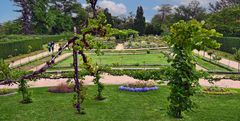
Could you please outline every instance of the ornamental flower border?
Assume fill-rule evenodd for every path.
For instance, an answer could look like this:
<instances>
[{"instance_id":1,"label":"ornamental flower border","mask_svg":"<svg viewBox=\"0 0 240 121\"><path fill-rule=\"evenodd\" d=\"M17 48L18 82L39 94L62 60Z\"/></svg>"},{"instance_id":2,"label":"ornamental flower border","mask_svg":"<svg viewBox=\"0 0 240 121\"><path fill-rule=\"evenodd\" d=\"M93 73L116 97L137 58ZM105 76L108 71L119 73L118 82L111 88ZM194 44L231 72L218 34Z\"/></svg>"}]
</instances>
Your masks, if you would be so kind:
<instances>
[{"instance_id":1,"label":"ornamental flower border","mask_svg":"<svg viewBox=\"0 0 240 121\"><path fill-rule=\"evenodd\" d=\"M120 86L119 89L119 90L123 91L136 92L145 92L155 90L159 89L158 88L157 86L150 87L136 88L124 86Z\"/></svg>"}]
</instances>

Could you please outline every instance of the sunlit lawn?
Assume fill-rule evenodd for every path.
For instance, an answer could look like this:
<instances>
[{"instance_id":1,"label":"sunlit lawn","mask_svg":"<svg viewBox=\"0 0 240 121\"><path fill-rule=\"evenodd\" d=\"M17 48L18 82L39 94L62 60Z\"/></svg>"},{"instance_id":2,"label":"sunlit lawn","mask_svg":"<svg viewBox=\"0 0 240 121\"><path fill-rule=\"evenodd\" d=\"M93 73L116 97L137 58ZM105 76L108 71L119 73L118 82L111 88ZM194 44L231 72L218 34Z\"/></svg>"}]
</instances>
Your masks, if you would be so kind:
<instances>
[{"instance_id":1,"label":"sunlit lawn","mask_svg":"<svg viewBox=\"0 0 240 121\"><path fill-rule=\"evenodd\" d=\"M170 65L167 60L167 59L162 53L148 54L112 54L106 53L106 54L102 56L98 56L94 54L88 54L89 57L91 57L94 63L97 63L101 65L111 65L115 64L122 65L129 65L127 66L120 66L123 67L129 67L127 68L133 67L131 68L138 67L146 67L151 68L156 67L160 67L159 65L164 65L162 66ZM225 72L229 71L229 70L203 60L199 58L196 58L197 63L204 68L210 71L225 71ZM55 66L53 67L70 67L70 66L73 62L72 57L71 57L67 59L63 61L62 61ZM151 66L153 65L157 65L159 66Z\"/></svg>"},{"instance_id":2,"label":"sunlit lawn","mask_svg":"<svg viewBox=\"0 0 240 121\"><path fill-rule=\"evenodd\" d=\"M90 56L93 60L96 63L105 65L108 64L108 65L115 64L125 65L134 64L144 65L145 64L161 64L165 65L170 63L167 62L167 58L165 58L163 54L106 54L102 56L98 56L94 54L90 54L87 56ZM70 65L72 62L72 58L69 58L65 60L59 63L58 63L56 67L59 66L70 66Z\"/></svg>"},{"instance_id":3,"label":"sunlit lawn","mask_svg":"<svg viewBox=\"0 0 240 121\"><path fill-rule=\"evenodd\" d=\"M39 88L31 89L33 92L33 104L21 104L18 102L21 98L21 94L17 94L10 96L4 97L0 97L0 121L78 121L76 120L83 121L180 121L169 117L166 113L167 113L168 102L167 98L169 94L168 86L161 86L159 90L145 93L127 92L119 91L117 86L105 86L104 95L108 98L105 100L100 102L93 99L96 92L96 87L90 86L87 91L87 98L83 105L87 114L83 115L78 115L75 111L72 106L72 98L73 94L55 94L47 92L47 88ZM194 112L186 112L183 121L240 121L240 90L238 90L238 94L230 95L199 95L192 97L198 106L198 108L194 108Z\"/></svg>"}]
</instances>

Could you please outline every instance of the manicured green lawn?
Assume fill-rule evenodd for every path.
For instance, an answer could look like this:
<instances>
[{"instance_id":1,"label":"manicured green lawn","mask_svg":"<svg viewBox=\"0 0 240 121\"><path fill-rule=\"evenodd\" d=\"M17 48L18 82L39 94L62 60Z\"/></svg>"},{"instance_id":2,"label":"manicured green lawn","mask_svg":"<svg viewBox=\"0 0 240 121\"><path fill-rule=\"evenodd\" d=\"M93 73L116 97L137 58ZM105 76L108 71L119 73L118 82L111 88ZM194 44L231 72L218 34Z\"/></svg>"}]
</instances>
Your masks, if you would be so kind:
<instances>
[{"instance_id":1,"label":"manicured green lawn","mask_svg":"<svg viewBox=\"0 0 240 121\"><path fill-rule=\"evenodd\" d=\"M39 88L31 89L33 92L33 104L21 104L18 102L21 98L20 94L4 97L0 97L0 121L78 121L76 120L83 121L180 121L175 119L171 118L166 114L167 110L168 103L167 98L169 94L168 86L161 86L159 90L150 92L143 93L127 92L119 91L117 86L105 86L104 95L108 98L103 101L97 101L93 100L94 95L97 87L89 86L87 93L87 98L83 105L87 113L88 114L82 115L77 115L71 105L72 94L55 94L47 92L47 88ZM193 97L199 108L197 108L192 112L185 112L185 117L182 121L240 121L240 90L236 90L239 92L233 95L200 95Z\"/></svg>"},{"instance_id":2,"label":"manicured green lawn","mask_svg":"<svg viewBox=\"0 0 240 121\"><path fill-rule=\"evenodd\" d=\"M147 64L168 64L167 60L164 56L163 54L129 54L106 54L102 56L97 56L94 54L90 54L87 56L89 56L94 60L92 61L99 63L97 64L102 64L106 65L106 64L110 65L113 64L113 63L122 65L123 64L138 64L142 65ZM72 63L72 58L69 58L57 64L55 67L70 66L70 63Z\"/></svg>"},{"instance_id":3,"label":"manicured green lawn","mask_svg":"<svg viewBox=\"0 0 240 121\"><path fill-rule=\"evenodd\" d=\"M160 65L158 64L166 65L170 65L167 61L167 59L164 55L160 53L150 54L113 54L105 53L105 55L101 56L97 56L94 54L89 54L89 55L93 60L96 63L106 65L106 64L110 65L114 64L125 65L132 65L130 66L120 66L122 67L126 67L131 68L129 67L136 68L142 68L146 67L151 68L158 67L160 66L143 66L146 65L155 65L153 64ZM228 70L224 68L218 66L203 60L199 58L196 58L197 63L201 66L205 68L210 71L224 71L228 72ZM55 66L53 67L70 67L70 64L72 64L72 57L69 58L59 63ZM138 66L135 65L137 64Z\"/></svg>"},{"instance_id":4,"label":"manicured green lawn","mask_svg":"<svg viewBox=\"0 0 240 121\"><path fill-rule=\"evenodd\" d=\"M223 71L227 72L230 71L226 69L219 66L213 64L209 62L203 60L199 58L195 58L198 64L202 66L204 68L210 71Z\"/></svg>"},{"instance_id":5,"label":"manicured green lawn","mask_svg":"<svg viewBox=\"0 0 240 121\"><path fill-rule=\"evenodd\" d=\"M215 50L218 55L224 58L231 60L236 61L234 58L234 55L223 51L217 50Z\"/></svg>"}]
</instances>

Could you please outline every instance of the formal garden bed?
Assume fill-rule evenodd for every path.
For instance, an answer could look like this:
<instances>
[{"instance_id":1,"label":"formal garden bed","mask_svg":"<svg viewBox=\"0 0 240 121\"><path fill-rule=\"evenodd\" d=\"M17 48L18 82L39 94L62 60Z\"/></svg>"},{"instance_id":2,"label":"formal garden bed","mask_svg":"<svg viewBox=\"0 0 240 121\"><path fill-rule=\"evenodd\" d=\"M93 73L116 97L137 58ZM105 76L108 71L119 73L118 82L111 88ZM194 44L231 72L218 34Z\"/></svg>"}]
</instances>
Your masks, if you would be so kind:
<instances>
[{"instance_id":1,"label":"formal garden bed","mask_svg":"<svg viewBox=\"0 0 240 121\"><path fill-rule=\"evenodd\" d=\"M67 84L63 83L60 84L55 87L51 87L47 90L50 92L55 93L70 93L74 92L74 85Z\"/></svg>"},{"instance_id":2,"label":"formal garden bed","mask_svg":"<svg viewBox=\"0 0 240 121\"><path fill-rule=\"evenodd\" d=\"M145 92L155 90L159 89L158 88L156 85L156 82L154 81L137 81L139 82L132 83L125 85L119 87L119 89L123 91L138 92Z\"/></svg>"},{"instance_id":3,"label":"formal garden bed","mask_svg":"<svg viewBox=\"0 0 240 121\"><path fill-rule=\"evenodd\" d=\"M6 96L18 93L16 91L16 90L6 88L2 88L1 90L0 88L0 96Z\"/></svg>"},{"instance_id":4,"label":"formal garden bed","mask_svg":"<svg viewBox=\"0 0 240 121\"><path fill-rule=\"evenodd\" d=\"M210 86L212 87L203 87L203 92L207 94L220 95L226 95L238 93L234 90L233 90L225 88L214 86Z\"/></svg>"},{"instance_id":5,"label":"formal garden bed","mask_svg":"<svg viewBox=\"0 0 240 121\"><path fill-rule=\"evenodd\" d=\"M142 50L137 52L141 52L143 53L129 54L121 54L123 53L112 54L108 52L105 52L105 54L101 56L97 56L96 54L89 54L89 55L93 60L96 64L97 63L101 65L104 65L116 68L160 68L168 66L170 66L170 63L167 62L167 57L164 55L162 50L150 50L150 54L147 54L146 50ZM216 64L215 62L211 62L204 60L204 59L197 56L195 58L198 64L207 70L211 72L230 72L234 71L234 70L225 66L220 66L220 64ZM68 58L56 64L51 70L67 70L71 68L72 62L73 61L72 58Z\"/></svg>"}]
</instances>

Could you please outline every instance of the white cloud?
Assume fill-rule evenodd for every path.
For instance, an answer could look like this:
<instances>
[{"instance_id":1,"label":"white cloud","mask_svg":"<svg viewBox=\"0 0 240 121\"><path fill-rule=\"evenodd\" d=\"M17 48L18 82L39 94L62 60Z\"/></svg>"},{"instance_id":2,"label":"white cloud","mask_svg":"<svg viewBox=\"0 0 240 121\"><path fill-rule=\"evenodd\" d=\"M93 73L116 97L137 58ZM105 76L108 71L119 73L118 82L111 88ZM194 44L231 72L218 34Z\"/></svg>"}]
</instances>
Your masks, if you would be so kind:
<instances>
[{"instance_id":1,"label":"white cloud","mask_svg":"<svg viewBox=\"0 0 240 121\"><path fill-rule=\"evenodd\" d=\"M89 4L83 3L82 6L83 8L87 8L85 7L89 6Z\"/></svg>"},{"instance_id":2,"label":"white cloud","mask_svg":"<svg viewBox=\"0 0 240 121\"><path fill-rule=\"evenodd\" d=\"M116 3L110 0L104 0L99 2L99 6L105 9L106 8L108 8L110 13L112 13L114 15L122 15L127 13L127 8L124 4L120 3Z\"/></svg>"},{"instance_id":3,"label":"white cloud","mask_svg":"<svg viewBox=\"0 0 240 121\"><path fill-rule=\"evenodd\" d=\"M156 6L152 8L154 9L152 10L154 10L158 11L161 7L160 6Z\"/></svg>"}]
</instances>

